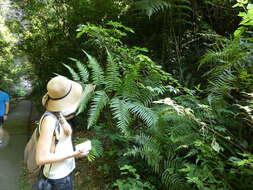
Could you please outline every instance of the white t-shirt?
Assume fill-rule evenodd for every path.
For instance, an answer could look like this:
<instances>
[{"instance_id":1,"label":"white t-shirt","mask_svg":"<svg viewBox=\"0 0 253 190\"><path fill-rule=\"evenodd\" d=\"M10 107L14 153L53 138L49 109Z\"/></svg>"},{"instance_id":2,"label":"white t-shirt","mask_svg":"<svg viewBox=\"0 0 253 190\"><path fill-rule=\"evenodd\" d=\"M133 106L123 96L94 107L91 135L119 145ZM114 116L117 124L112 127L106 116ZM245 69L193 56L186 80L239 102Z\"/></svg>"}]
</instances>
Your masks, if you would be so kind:
<instances>
[{"instance_id":1,"label":"white t-shirt","mask_svg":"<svg viewBox=\"0 0 253 190\"><path fill-rule=\"evenodd\" d=\"M71 173L74 170L75 166L75 159L76 158L72 157L59 162L52 163L52 164L51 169L50 166L51 164L46 164L44 167L43 172L44 176L50 179L59 179L65 177ZM55 151L56 154L63 154L65 155L73 152L73 147L71 135L67 136L65 136L64 132L61 126L60 125L59 130L56 130L56 137L58 140Z\"/></svg>"}]
</instances>

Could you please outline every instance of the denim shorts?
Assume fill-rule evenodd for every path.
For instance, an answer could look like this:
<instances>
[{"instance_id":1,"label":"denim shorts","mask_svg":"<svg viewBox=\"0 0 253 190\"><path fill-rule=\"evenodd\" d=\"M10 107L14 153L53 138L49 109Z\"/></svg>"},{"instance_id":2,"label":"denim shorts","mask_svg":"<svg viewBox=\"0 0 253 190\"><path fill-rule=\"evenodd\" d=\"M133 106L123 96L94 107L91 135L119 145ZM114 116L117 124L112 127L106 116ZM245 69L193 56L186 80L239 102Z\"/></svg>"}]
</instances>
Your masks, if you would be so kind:
<instances>
[{"instance_id":1,"label":"denim shorts","mask_svg":"<svg viewBox=\"0 0 253 190\"><path fill-rule=\"evenodd\" d=\"M63 178L57 179L48 179L49 182L52 186L52 190L73 190L72 177L71 173L70 175L67 176Z\"/></svg>"}]
</instances>

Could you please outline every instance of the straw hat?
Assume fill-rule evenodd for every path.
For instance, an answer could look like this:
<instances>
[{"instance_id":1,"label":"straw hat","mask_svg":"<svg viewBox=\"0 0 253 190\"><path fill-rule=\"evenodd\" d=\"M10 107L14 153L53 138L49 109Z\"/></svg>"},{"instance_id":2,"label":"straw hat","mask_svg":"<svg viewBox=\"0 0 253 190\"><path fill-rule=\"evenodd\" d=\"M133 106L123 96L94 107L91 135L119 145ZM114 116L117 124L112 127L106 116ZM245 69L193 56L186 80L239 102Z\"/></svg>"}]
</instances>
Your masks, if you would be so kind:
<instances>
[{"instance_id":1,"label":"straw hat","mask_svg":"<svg viewBox=\"0 0 253 190\"><path fill-rule=\"evenodd\" d=\"M63 112L64 116L75 112L79 105L82 95L83 90L81 85L78 83L68 79L65 77L61 76L57 76L53 78L47 83L47 93L43 96L42 100L42 104L45 106L48 111L55 112Z\"/></svg>"}]
</instances>

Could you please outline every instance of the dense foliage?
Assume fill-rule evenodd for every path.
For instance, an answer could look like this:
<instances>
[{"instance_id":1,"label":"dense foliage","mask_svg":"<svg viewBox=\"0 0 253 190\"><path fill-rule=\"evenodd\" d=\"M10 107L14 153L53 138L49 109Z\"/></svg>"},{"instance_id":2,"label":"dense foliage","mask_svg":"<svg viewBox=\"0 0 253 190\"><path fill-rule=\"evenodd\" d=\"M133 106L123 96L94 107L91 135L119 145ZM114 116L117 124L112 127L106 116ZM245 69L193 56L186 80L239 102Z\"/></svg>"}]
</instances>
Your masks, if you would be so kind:
<instances>
[{"instance_id":1,"label":"dense foliage","mask_svg":"<svg viewBox=\"0 0 253 190\"><path fill-rule=\"evenodd\" d=\"M24 89L26 81L31 78L31 75L27 74L32 68L30 64L27 61L26 57L18 50L17 45L18 41L15 35L11 31L11 29L7 26L12 26L9 24L16 20L14 14L11 10L9 6L8 1L0 1L0 58L0 80L1 88L9 92L13 96L17 96L27 94Z\"/></svg>"},{"instance_id":2,"label":"dense foliage","mask_svg":"<svg viewBox=\"0 0 253 190\"><path fill-rule=\"evenodd\" d=\"M86 175L76 184L76 188L82 189L85 183L90 189L117 189L122 190L161 189L180 190L184 189L215 190L245 190L252 189L253 170L253 130L253 62L252 49L253 5L246 0L231 1L215 0L134 0L67 0L26 1L13 0L16 10L22 13L20 18L6 24L13 34L19 33L19 40L16 48L25 53L34 70L34 74L38 80L34 80L34 96L40 100L47 81L56 73L70 77L82 84L84 89L82 102L75 123L80 140L87 138L94 139L92 153L88 158L92 163L79 165L79 172L88 165L92 165L91 178ZM1 82L12 79L13 68L3 64L13 59L14 52L6 38L1 37L1 53L0 62Z\"/></svg>"},{"instance_id":3,"label":"dense foliage","mask_svg":"<svg viewBox=\"0 0 253 190\"><path fill-rule=\"evenodd\" d=\"M135 51L120 45L121 40L116 38L124 34L114 27L125 28L121 25L116 23L109 23L113 28L108 30L94 25L80 26L78 36L79 37L85 33L92 39L86 43L92 43L95 48L100 50L100 58L101 64L99 65L95 58L86 53L88 60L87 68L81 67L80 61L74 60L81 76L85 76L83 82L88 83L88 69L92 69L91 82L97 88L89 110L87 128L91 127L100 121L96 127L100 130L109 130L108 138L104 144L110 139L109 144L118 143L114 150L114 154L110 155L116 162L120 168L129 163L140 171L144 171L154 178L150 181L158 189L247 189L252 186L251 178L253 174L250 170L252 148L251 143L251 132L252 116L250 111L252 104L252 81L252 65L250 61L251 49L251 43L247 44L249 49L245 48L246 42L242 43L236 39L232 41L227 40L216 43L222 43L222 47L217 53L217 49L211 50L202 58L200 66L210 67L206 75L210 81L207 89L199 94L207 94L206 98L201 98L194 92L181 87L176 80L161 70L157 70L155 65L149 69L153 64L150 59L138 53L141 48L134 47ZM143 189L144 187L136 185L135 177L127 180L119 179L113 184L122 189L130 188ZM79 74L67 65L75 80L80 80ZM135 163L142 160L152 169L146 172L145 167ZM250 77L244 80L233 80L238 77L242 78L241 73ZM154 188L151 184L139 181L140 185L146 184L148 189ZM91 96L86 96L83 104L85 108ZM166 104L166 106L153 106L152 103ZM163 96L169 96L173 98L156 99ZM248 113L243 113L240 109L248 110ZM217 65L219 60L223 65ZM243 168L238 168L241 162ZM245 128L238 128L239 124ZM155 70L159 72L152 75ZM174 85L166 86L165 83ZM212 67L214 60L216 65ZM238 99L244 97L244 101ZM131 31L128 27L124 29ZM246 181L241 185L242 180ZM237 55L233 52L237 50ZM92 91L87 89L87 93ZM127 156L122 161L122 157ZM246 80L248 85L244 84ZM113 123L115 118L117 122ZM114 131L116 126L118 130Z\"/></svg>"}]
</instances>

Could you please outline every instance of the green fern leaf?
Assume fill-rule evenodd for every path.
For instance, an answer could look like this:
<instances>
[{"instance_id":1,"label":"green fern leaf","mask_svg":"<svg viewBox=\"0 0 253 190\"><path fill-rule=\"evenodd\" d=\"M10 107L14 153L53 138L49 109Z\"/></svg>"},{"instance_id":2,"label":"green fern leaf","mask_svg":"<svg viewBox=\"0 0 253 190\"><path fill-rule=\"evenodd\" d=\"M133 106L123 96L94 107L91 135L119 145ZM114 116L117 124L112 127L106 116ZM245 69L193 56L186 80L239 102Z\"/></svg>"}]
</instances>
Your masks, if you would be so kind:
<instances>
[{"instance_id":1,"label":"green fern leaf","mask_svg":"<svg viewBox=\"0 0 253 190\"><path fill-rule=\"evenodd\" d=\"M121 86L121 82L119 70L119 66L114 62L114 59L111 53L107 50L107 60L106 77L106 88L105 86L106 91L110 92L115 91Z\"/></svg>"},{"instance_id":2,"label":"green fern leaf","mask_svg":"<svg viewBox=\"0 0 253 190\"><path fill-rule=\"evenodd\" d=\"M121 100L117 98L113 98L111 101L111 106L110 104L113 113L113 117L118 120L117 122L117 126L125 136L130 136L130 133L128 128L130 121L130 114L129 112L127 103L123 100Z\"/></svg>"},{"instance_id":3,"label":"green fern leaf","mask_svg":"<svg viewBox=\"0 0 253 190\"><path fill-rule=\"evenodd\" d=\"M75 62L78 70L79 70L79 74L81 77L81 81L85 83L86 82L88 81L89 77L89 73L84 65L78 60L74 58L68 58L71 60Z\"/></svg>"},{"instance_id":4,"label":"green fern leaf","mask_svg":"<svg viewBox=\"0 0 253 190\"><path fill-rule=\"evenodd\" d=\"M191 5L191 1L189 0L180 0L181 5L182 4L186 4Z\"/></svg>"},{"instance_id":5,"label":"green fern leaf","mask_svg":"<svg viewBox=\"0 0 253 190\"><path fill-rule=\"evenodd\" d=\"M105 106L106 106L109 101L109 97L107 95L104 91L97 91L96 93L95 91L95 96L94 96L91 108L89 113L88 124L87 128L89 129L91 127L96 124L97 121L101 112Z\"/></svg>"},{"instance_id":6,"label":"green fern leaf","mask_svg":"<svg viewBox=\"0 0 253 190\"><path fill-rule=\"evenodd\" d=\"M139 96L140 97L144 97L145 96L141 94L140 89L138 85L138 80L141 80L140 72L140 68L139 67L135 67L130 71L128 71L125 75L125 76L122 80L122 84L120 89L119 90L119 94L120 94L128 99L132 101L140 100Z\"/></svg>"},{"instance_id":7,"label":"green fern leaf","mask_svg":"<svg viewBox=\"0 0 253 190\"><path fill-rule=\"evenodd\" d=\"M174 168L169 168L165 170L162 175L162 180L163 184L167 186L169 188L167 189L174 190L179 190L186 189L185 185L186 183L181 177L176 174L171 172L173 169Z\"/></svg>"},{"instance_id":8,"label":"green fern leaf","mask_svg":"<svg viewBox=\"0 0 253 190\"><path fill-rule=\"evenodd\" d=\"M143 146L144 145L148 145L152 146L153 142L151 141L153 141L151 137L152 136L149 136L143 133L139 133L141 134L134 136L134 141L138 144Z\"/></svg>"},{"instance_id":9,"label":"green fern leaf","mask_svg":"<svg viewBox=\"0 0 253 190\"><path fill-rule=\"evenodd\" d=\"M96 59L84 51L83 51L86 55L88 59L89 64L88 64L92 71L92 80L94 84L99 85L104 84L105 80L103 69L101 67L98 63Z\"/></svg>"},{"instance_id":10,"label":"green fern leaf","mask_svg":"<svg viewBox=\"0 0 253 190\"><path fill-rule=\"evenodd\" d=\"M143 156L147 163L153 170L155 173L159 173L160 169L160 164L159 164L163 158L162 157L160 154L160 150L154 148L146 145L144 145L142 149L141 155Z\"/></svg>"},{"instance_id":11,"label":"green fern leaf","mask_svg":"<svg viewBox=\"0 0 253 190\"><path fill-rule=\"evenodd\" d=\"M141 134L135 136L134 138L135 144L136 142L139 146L138 148L132 149L131 150L129 155L138 156L138 155L147 162L148 165L153 169L155 173L159 173L160 169L160 163L162 159L162 157L160 151L160 145L156 139L143 133L139 133Z\"/></svg>"},{"instance_id":12,"label":"green fern leaf","mask_svg":"<svg viewBox=\"0 0 253 190\"><path fill-rule=\"evenodd\" d=\"M137 9L141 10L145 12L147 16L151 17L153 14L166 8L170 5L169 3L164 1L165 0L139 0L141 1L137 1L135 4L136 9Z\"/></svg>"},{"instance_id":13,"label":"green fern leaf","mask_svg":"<svg viewBox=\"0 0 253 190\"><path fill-rule=\"evenodd\" d=\"M169 90L169 88L162 86L155 87L147 86L143 86L143 88L139 90L140 92L138 97L136 98L140 101L137 101L143 103L144 106L148 106L152 104L151 103L155 100L154 99L160 95L162 95Z\"/></svg>"},{"instance_id":14,"label":"green fern leaf","mask_svg":"<svg viewBox=\"0 0 253 190\"><path fill-rule=\"evenodd\" d=\"M182 5L176 5L175 8L176 8L184 10L192 11L192 8L190 6L181 4Z\"/></svg>"},{"instance_id":15,"label":"green fern leaf","mask_svg":"<svg viewBox=\"0 0 253 190\"><path fill-rule=\"evenodd\" d=\"M128 103L129 109L130 107L130 112L131 112L145 122L145 124L149 127L151 127L156 124L157 120L157 117L155 113L149 108L142 105L138 103Z\"/></svg>"},{"instance_id":16,"label":"green fern leaf","mask_svg":"<svg viewBox=\"0 0 253 190\"><path fill-rule=\"evenodd\" d=\"M73 80L78 81L80 81L80 77L79 77L78 73L75 72L74 69L73 69L69 66L65 64L63 64L65 68L66 67L67 68L71 75L73 79Z\"/></svg>"},{"instance_id":17,"label":"green fern leaf","mask_svg":"<svg viewBox=\"0 0 253 190\"><path fill-rule=\"evenodd\" d=\"M81 113L81 111L82 113L85 108L86 110L87 105L93 94L93 93L95 86L90 84L89 84L87 85L86 85L84 89L82 94L82 98L77 112L77 115Z\"/></svg>"},{"instance_id":18,"label":"green fern leaf","mask_svg":"<svg viewBox=\"0 0 253 190\"><path fill-rule=\"evenodd\" d=\"M87 156L87 159L90 161L94 161L96 157L98 157L102 156L103 152L103 147L101 141L97 140L98 139L95 139L91 140L92 149L91 150Z\"/></svg>"}]
</instances>

